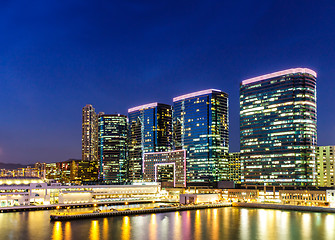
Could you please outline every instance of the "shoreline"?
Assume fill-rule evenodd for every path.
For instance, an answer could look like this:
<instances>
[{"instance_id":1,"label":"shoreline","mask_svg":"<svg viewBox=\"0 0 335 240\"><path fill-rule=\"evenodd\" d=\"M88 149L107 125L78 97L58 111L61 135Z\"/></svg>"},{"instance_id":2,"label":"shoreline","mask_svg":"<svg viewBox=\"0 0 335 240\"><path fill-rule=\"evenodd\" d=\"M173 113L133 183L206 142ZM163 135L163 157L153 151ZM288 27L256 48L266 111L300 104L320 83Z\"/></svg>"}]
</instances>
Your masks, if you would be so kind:
<instances>
[{"instance_id":1,"label":"shoreline","mask_svg":"<svg viewBox=\"0 0 335 240\"><path fill-rule=\"evenodd\" d=\"M257 203L250 203L234 202L233 204L232 202L232 207L250 208L265 209L281 210L296 211L316 212L335 213L335 208L324 207L308 206L291 205L277 204Z\"/></svg>"},{"instance_id":2,"label":"shoreline","mask_svg":"<svg viewBox=\"0 0 335 240\"><path fill-rule=\"evenodd\" d=\"M175 203L171 202L156 200L135 200L133 201L121 201L107 202L85 203L67 204L63 204L41 205L33 206L29 205L25 206L1 207L0 209L0 213L14 212L35 211L51 210L71 208L79 208L94 207L103 206L124 205L126 206L130 204L135 204L158 203ZM232 202L234 203L229 203L231 207L250 208L265 209L282 210L295 211L318 212L331 213L335 213L335 208L326 207L308 206L290 205L280 204L258 203L254 203ZM186 206L189 207L195 207L193 206Z\"/></svg>"},{"instance_id":3,"label":"shoreline","mask_svg":"<svg viewBox=\"0 0 335 240\"><path fill-rule=\"evenodd\" d=\"M130 200L128 201L123 201L101 202L80 203L66 204L62 204L40 205L25 205L21 206L5 207L0 207L0 213L13 212L34 211L44 210L65 209L69 207L70 208L79 208L92 207L103 206L108 205L106 206L117 205L139 204L152 203L166 203L168 202L157 200Z\"/></svg>"}]
</instances>

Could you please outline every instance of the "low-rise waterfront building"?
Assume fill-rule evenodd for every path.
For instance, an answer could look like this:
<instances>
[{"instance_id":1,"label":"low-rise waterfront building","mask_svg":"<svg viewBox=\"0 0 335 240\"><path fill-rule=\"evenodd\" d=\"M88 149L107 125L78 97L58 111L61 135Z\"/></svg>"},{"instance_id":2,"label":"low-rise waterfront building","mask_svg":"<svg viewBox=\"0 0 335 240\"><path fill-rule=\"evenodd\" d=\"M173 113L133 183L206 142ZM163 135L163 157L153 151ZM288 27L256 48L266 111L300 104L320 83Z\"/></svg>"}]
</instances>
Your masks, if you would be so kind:
<instances>
[{"instance_id":1,"label":"low-rise waterfront building","mask_svg":"<svg viewBox=\"0 0 335 240\"><path fill-rule=\"evenodd\" d=\"M258 201L259 195L259 190L255 189L228 189L228 199L232 200L233 201Z\"/></svg>"},{"instance_id":2,"label":"low-rise waterfront building","mask_svg":"<svg viewBox=\"0 0 335 240\"><path fill-rule=\"evenodd\" d=\"M321 187L333 187L334 185L334 179L335 159L334 153L335 151L335 146L317 146L316 162L317 176L316 181L317 179L317 185Z\"/></svg>"},{"instance_id":3,"label":"low-rise waterfront building","mask_svg":"<svg viewBox=\"0 0 335 240\"><path fill-rule=\"evenodd\" d=\"M326 200L329 204L330 207L335 208L335 190L326 190Z\"/></svg>"},{"instance_id":4,"label":"low-rise waterfront building","mask_svg":"<svg viewBox=\"0 0 335 240\"><path fill-rule=\"evenodd\" d=\"M326 190L279 190L279 197L281 201L281 203L286 204L295 205L316 206L325 206L329 205L327 201L326 194Z\"/></svg>"},{"instance_id":5,"label":"low-rise waterfront building","mask_svg":"<svg viewBox=\"0 0 335 240\"><path fill-rule=\"evenodd\" d=\"M216 203L220 201L221 199L221 194L181 194L179 199L179 203L182 204L190 204L195 203L193 204L206 203Z\"/></svg>"},{"instance_id":6,"label":"low-rise waterfront building","mask_svg":"<svg viewBox=\"0 0 335 240\"><path fill-rule=\"evenodd\" d=\"M32 178L0 178L0 206L3 207L34 204L35 205L64 204L97 203L100 202L126 201L137 200L146 200L150 201L155 200L160 196L160 191L161 187L159 183L150 183L138 185L89 185L65 186L58 183L49 185L40 179Z\"/></svg>"}]
</instances>

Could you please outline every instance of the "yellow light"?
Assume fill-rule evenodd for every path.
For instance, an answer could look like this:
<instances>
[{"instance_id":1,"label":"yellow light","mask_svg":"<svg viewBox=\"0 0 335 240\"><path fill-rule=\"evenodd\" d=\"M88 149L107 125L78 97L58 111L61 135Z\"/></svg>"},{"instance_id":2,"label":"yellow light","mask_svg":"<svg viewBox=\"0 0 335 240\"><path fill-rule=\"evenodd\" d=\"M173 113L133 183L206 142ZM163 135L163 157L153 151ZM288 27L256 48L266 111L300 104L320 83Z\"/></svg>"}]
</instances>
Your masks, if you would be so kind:
<instances>
[{"instance_id":1,"label":"yellow light","mask_svg":"<svg viewBox=\"0 0 335 240\"><path fill-rule=\"evenodd\" d=\"M52 239L57 240L63 239L62 231L62 227L61 222L57 221L58 222L55 222L53 230Z\"/></svg>"},{"instance_id":2,"label":"yellow light","mask_svg":"<svg viewBox=\"0 0 335 240\"><path fill-rule=\"evenodd\" d=\"M57 206L56 209L59 210L60 208L60 206Z\"/></svg>"},{"instance_id":3,"label":"yellow light","mask_svg":"<svg viewBox=\"0 0 335 240\"><path fill-rule=\"evenodd\" d=\"M99 227L99 222L97 220L93 220L95 221L92 221L90 231L90 239L94 240L98 240L100 238Z\"/></svg>"},{"instance_id":4,"label":"yellow light","mask_svg":"<svg viewBox=\"0 0 335 240\"><path fill-rule=\"evenodd\" d=\"M125 202L125 205L128 205L128 202Z\"/></svg>"},{"instance_id":5,"label":"yellow light","mask_svg":"<svg viewBox=\"0 0 335 240\"><path fill-rule=\"evenodd\" d=\"M127 217L126 215L123 219L122 225L121 230L122 228L122 232L121 239L124 240L129 240L130 238L130 223L128 215Z\"/></svg>"}]
</instances>

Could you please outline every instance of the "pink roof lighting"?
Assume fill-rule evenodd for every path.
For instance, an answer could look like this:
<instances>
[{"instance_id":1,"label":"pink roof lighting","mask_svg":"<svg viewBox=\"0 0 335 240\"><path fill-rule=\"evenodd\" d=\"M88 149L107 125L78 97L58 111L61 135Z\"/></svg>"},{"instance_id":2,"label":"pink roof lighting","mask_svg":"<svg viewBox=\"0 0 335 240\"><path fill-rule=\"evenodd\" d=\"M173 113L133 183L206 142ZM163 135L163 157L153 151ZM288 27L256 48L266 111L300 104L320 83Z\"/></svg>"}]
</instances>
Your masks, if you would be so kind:
<instances>
[{"instance_id":1,"label":"pink roof lighting","mask_svg":"<svg viewBox=\"0 0 335 240\"><path fill-rule=\"evenodd\" d=\"M268 79L276 77L290 74L301 73L307 73L317 77L317 73L314 71L310 69L306 68L291 68L293 69L289 69L272 73L256 77L252 78L242 81L242 85L253 83L259 81Z\"/></svg>"},{"instance_id":2,"label":"pink roof lighting","mask_svg":"<svg viewBox=\"0 0 335 240\"><path fill-rule=\"evenodd\" d=\"M207 89L209 90L204 90L191 93L183 95L173 98L173 102L174 102L190 98L203 95L212 93L213 91L217 92L221 92L221 90L211 89Z\"/></svg>"},{"instance_id":3,"label":"pink roof lighting","mask_svg":"<svg viewBox=\"0 0 335 240\"><path fill-rule=\"evenodd\" d=\"M156 102L154 103L152 103L139 106L128 109L128 113L136 111L141 110L148 108L152 108L157 106L159 104Z\"/></svg>"}]
</instances>

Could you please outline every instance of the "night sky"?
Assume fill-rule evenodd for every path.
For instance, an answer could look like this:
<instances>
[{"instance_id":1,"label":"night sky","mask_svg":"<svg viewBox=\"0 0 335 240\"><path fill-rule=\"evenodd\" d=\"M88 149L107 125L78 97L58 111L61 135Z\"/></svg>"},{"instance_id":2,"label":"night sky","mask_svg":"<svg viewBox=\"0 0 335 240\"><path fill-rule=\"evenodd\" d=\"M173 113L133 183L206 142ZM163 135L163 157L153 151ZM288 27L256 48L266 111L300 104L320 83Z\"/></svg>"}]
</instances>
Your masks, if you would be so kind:
<instances>
[{"instance_id":1,"label":"night sky","mask_svg":"<svg viewBox=\"0 0 335 240\"><path fill-rule=\"evenodd\" d=\"M239 151L239 84L244 79L294 67L309 67L318 73L317 87L318 95L318 145L335 145L335 113L334 98L335 78L335 2L311 0L245 1L134 1L59 1L41 1L1 0L0 7L0 99L1 104L0 125L0 162L17 163L54 162L81 157L81 121L82 107L91 103L98 112L127 114L127 108L152 102L158 102L172 104L172 98L187 93L210 88L221 89L229 94L230 108L230 151Z\"/></svg>"}]
</instances>

